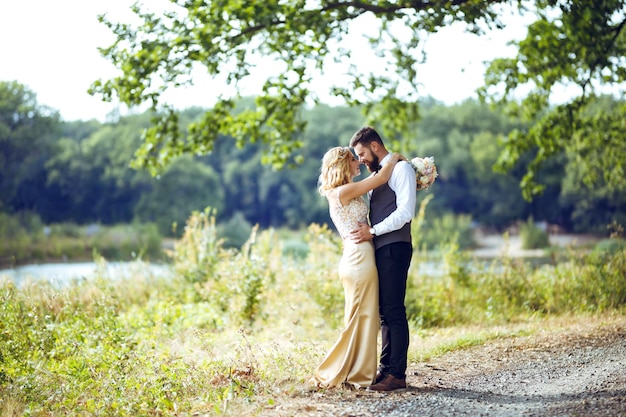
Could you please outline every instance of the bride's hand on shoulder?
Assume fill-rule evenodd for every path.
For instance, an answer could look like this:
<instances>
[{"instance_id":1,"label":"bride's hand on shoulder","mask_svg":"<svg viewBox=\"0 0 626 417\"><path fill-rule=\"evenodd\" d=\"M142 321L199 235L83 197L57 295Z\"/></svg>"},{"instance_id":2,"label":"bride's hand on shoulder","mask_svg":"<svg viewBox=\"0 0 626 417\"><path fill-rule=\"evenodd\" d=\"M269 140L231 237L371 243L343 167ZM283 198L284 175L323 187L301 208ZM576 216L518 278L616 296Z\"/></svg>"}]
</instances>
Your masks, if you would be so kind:
<instances>
[{"instance_id":1,"label":"bride's hand on shoulder","mask_svg":"<svg viewBox=\"0 0 626 417\"><path fill-rule=\"evenodd\" d=\"M396 163L402 160L403 161L407 161L407 158L401 154L394 152L391 156L391 161L392 163Z\"/></svg>"}]
</instances>

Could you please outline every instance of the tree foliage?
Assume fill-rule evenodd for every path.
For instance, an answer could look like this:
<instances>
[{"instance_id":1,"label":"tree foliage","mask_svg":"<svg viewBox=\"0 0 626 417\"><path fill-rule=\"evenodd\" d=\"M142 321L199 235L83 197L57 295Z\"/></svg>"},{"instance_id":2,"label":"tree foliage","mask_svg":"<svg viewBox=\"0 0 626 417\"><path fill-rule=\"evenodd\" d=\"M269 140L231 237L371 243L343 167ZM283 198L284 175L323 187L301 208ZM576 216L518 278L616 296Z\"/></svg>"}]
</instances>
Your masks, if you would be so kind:
<instances>
[{"instance_id":1,"label":"tree foliage","mask_svg":"<svg viewBox=\"0 0 626 417\"><path fill-rule=\"evenodd\" d=\"M25 86L15 82L1 82L0 87L0 211L12 211L45 209L42 205L48 196L50 190L45 187L46 182L44 165L49 157L55 150L55 145L48 140L59 132L60 122L58 113L37 103L36 94Z\"/></svg>"},{"instance_id":2,"label":"tree foliage","mask_svg":"<svg viewBox=\"0 0 626 417\"><path fill-rule=\"evenodd\" d=\"M145 132L144 143L136 155L136 164L156 169L182 153L206 153L211 151L219 134L234 137L239 145L249 142L265 144L264 161L280 167L291 161L301 162L303 157L295 151L301 147L301 134L305 126L301 111L309 103L317 103L320 95L310 87L313 79L321 71L327 79L337 74L323 72L331 62L345 64L347 76L331 87L332 94L343 98L348 104L362 106L369 121L378 125L389 140L407 137L418 118L418 87L416 65L422 61L421 40L426 34L457 21L466 22L470 31L479 32L484 25L497 25L498 4L507 3L501 0L483 1L472 0L399 2L395 1L265 1L261 2L172 0L162 13L146 10L137 3L132 9L141 23L137 26L109 21L105 14L99 18L117 37L115 43L100 52L122 72L119 76L109 80L94 82L90 91L108 101L116 97L125 105L136 106L148 103L156 113L154 125ZM223 75L227 83L237 88L241 82L255 74L254 61L260 56L274 60L276 71L266 79L253 107L235 113L236 97L220 96L212 109L182 132L177 119L178 111L166 102L164 95L167 89L194 84L194 68L214 76ZM357 67L352 55L363 54L342 42L352 29L362 29L367 35L373 55L380 57L379 64Z\"/></svg>"},{"instance_id":3,"label":"tree foliage","mask_svg":"<svg viewBox=\"0 0 626 417\"><path fill-rule=\"evenodd\" d=\"M161 233L165 235L172 234L181 235L186 221L191 214L190 207L198 209L210 206L221 213L224 206L223 192L220 186L218 176L210 166L199 163L188 155L178 159L168 166L155 182L150 191L143 193L139 201L134 207L135 219L147 223L156 223ZM172 230L175 223L177 230Z\"/></svg>"},{"instance_id":4,"label":"tree foliage","mask_svg":"<svg viewBox=\"0 0 626 417\"><path fill-rule=\"evenodd\" d=\"M551 157L564 150L581 173L582 184L591 188L603 184L614 191L626 188L626 104L623 99L626 76L626 2L622 0L567 1L563 0L536 0L533 5L537 20L528 27L527 38L513 43L519 51L514 58L494 60L488 69L482 95L493 103L503 104L509 113L530 123L526 129L516 130L509 135L498 163L500 169L506 170L515 164L526 154L532 154L532 159L521 183L526 199L542 192L545 186L538 176L539 167ZM552 104L555 94L568 87L572 97L557 106ZM599 113L596 109L607 101L605 93L615 94L607 100L613 102ZM517 99L520 90L528 89L521 101Z\"/></svg>"},{"instance_id":5,"label":"tree foliage","mask_svg":"<svg viewBox=\"0 0 626 417\"><path fill-rule=\"evenodd\" d=\"M533 155L521 183L526 199L541 192L545 186L536 178L542 162L564 150L588 173L584 177L589 186L601 180L616 188L624 188L624 142L626 105L621 101L606 114L590 116L586 108L594 103L598 89L618 87L624 82L626 49L624 0L522 0L388 1L266 1L260 2L171 0L161 13L146 10L137 3L132 9L141 23L136 26L113 22L101 15L101 20L118 36L114 44L100 52L121 70L121 75L107 81L97 80L89 91L111 101L115 96L130 107L147 103L155 113L154 125L145 131L142 145L136 154L135 165L157 169L181 153L210 153L219 135L234 137L240 146L248 142L265 144L263 160L281 168L286 162L301 162L301 137L306 123L301 116L306 103L318 103L320 94L311 87L315 75L334 76L329 62L342 64L348 76L331 87L332 94L363 109L368 121L377 125L390 140L409 139L419 117L417 98L419 82L416 66L423 61L423 38L454 22L464 22L468 31L478 34L503 26L499 18L505 9L535 14L537 20L529 26L526 38L513 44L518 48L517 57L492 61L487 73L482 97L493 102L510 104L509 111L533 123L526 129L513 132L507 139L497 167L509 170L529 153ZM192 85L197 68L237 88L241 82L256 74L254 60L260 56L274 60L276 71L266 79L254 106L235 112L237 96L219 96L213 108L184 130L178 124L178 111L166 102L163 94L170 88ZM382 59L366 66L357 66L353 56L364 54L343 42L352 29L366 33L374 56ZM571 99L553 108L550 99L560 85L577 86L579 90ZM519 103L514 93L524 88L530 89Z\"/></svg>"}]
</instances>

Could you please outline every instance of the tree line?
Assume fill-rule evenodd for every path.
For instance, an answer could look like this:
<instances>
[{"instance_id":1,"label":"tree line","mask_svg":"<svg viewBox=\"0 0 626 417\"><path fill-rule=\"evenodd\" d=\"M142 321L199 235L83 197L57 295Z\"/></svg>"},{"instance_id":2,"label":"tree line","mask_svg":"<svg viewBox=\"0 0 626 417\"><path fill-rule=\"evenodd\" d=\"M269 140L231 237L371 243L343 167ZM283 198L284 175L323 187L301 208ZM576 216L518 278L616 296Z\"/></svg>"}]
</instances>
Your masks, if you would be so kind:
<instances>
[{"instance_id":1,"label":"tree line","mask_svg":"<svg viewBox=\"0 0 626 417\"><path fill-rule=\"evenodd\" d=\"M197 156L184 154L153 175L148 170L131 168L131 163L142 142L142 132L150 126L152 114L148 112L120 117L103 123L96 121L63 121L57 112L37 103L36 94L17 82L0 82L0 211L11 215L25 212L36 213L45 224L71 222L82 224L156 223L163 235L180 236L185 221L192 212L210 207L215 209L218 223L234 228L252 226L298 229L313 223L330 223L326 202L316 191L321 157L329 147L347 145L352 134L366 122L359 108L318 104L305 110L302 115L308 126L297 140L302 141L301 163L279 169L262 162L265 153L261 144L240 144L235 137L220 136L209 153ZM519 184L526 172L523 166L535 156L529 151L508 173L494 172L494 167L511 131L525 127L524 123L471 99L451 107L427 98L420 102L421 118L412 134L393 143L407 156L434 156L440 176L432 188L418 193L418 201L432 194L426 217L447 214L470 216L475 224L501 230L520 220L532 219L557 225L566 231L603 233L610 222L626 223L626 192L600 186L588 187L580 176L577 160L563 151L549 158L538 173L546 187L544 193L530 201L524 200ZM180 112L180 124L185 127L201 118L207 109L189 108ZM606 96L597 102L597 112L615 105L614 99ZM244 98L239 105L242 109L253 104L253 98Z\"/></svg>"}]
</instances>

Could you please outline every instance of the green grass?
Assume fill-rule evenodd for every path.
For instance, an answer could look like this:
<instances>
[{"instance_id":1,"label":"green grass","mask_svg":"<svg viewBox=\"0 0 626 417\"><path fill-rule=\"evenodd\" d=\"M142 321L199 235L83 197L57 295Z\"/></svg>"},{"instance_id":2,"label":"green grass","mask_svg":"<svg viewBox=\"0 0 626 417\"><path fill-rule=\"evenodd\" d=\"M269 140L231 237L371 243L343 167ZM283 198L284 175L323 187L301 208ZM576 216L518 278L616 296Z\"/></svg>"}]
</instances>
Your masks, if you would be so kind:
<instances>
[{"instance_id":1,"label":"green grass","mask_svg":"<svg viewBox=\"0 0 626 417\"><path fill-rule=\"evenodd\" d=\"M249 241L239 250L227 247L219 239L210 212L192 215L182 238L176 242L173 254L174 278L159 277L139 271L126 280L108 279L104 276L60 289L44 284L16 287L10 281L0 284L0 413L4 416L95 415L120 416L185 415L255 415L265 406L285 401L305 389L308 377L336 338L343 316L343 294L336 272L341 250L337 235L325 227L311 225L305 237L306 255L291 256L283 247L283 242L273 230L259 231L254 229ZM534 269L519 261L503 259L499 268L467 268L467 256L451 245L440 253L444 276L419 276L415 271L421 255L416 253L410 274L407 301L412 333L410 360L417 363L453 350L475 346L495 338L527 335L540 329L544 321L566 316L585 317L601 314L622 314L626 298L626 250L571 253L566 262Z\"/></svg>"}]
</instances>

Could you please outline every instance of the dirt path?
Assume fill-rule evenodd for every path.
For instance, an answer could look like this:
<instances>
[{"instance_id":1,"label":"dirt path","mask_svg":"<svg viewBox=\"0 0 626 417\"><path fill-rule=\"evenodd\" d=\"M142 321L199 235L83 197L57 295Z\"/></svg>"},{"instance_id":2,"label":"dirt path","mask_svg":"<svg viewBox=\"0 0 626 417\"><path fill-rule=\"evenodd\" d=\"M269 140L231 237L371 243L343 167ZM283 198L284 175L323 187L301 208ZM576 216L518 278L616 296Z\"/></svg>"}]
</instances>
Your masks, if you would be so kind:
<instances>
[{"instance_id":1,"label":"dirt path","mask_svg":"<svg viewBox=\"0 0 626 417\"><path fill-rule=\"evenodd\" d=\"M626 416L626 317L621 317L608 323L596 323L555 331L546 330L534 336L498 339L484 345L453 352L409 367L407 380L409 391L402 393L380 394L361 391L335 390L294 393L291 398L267 408L261 416L337 416L346 417L369 416L435 416L439 417L456 416Z\"/></svg>"}]
</instances>

